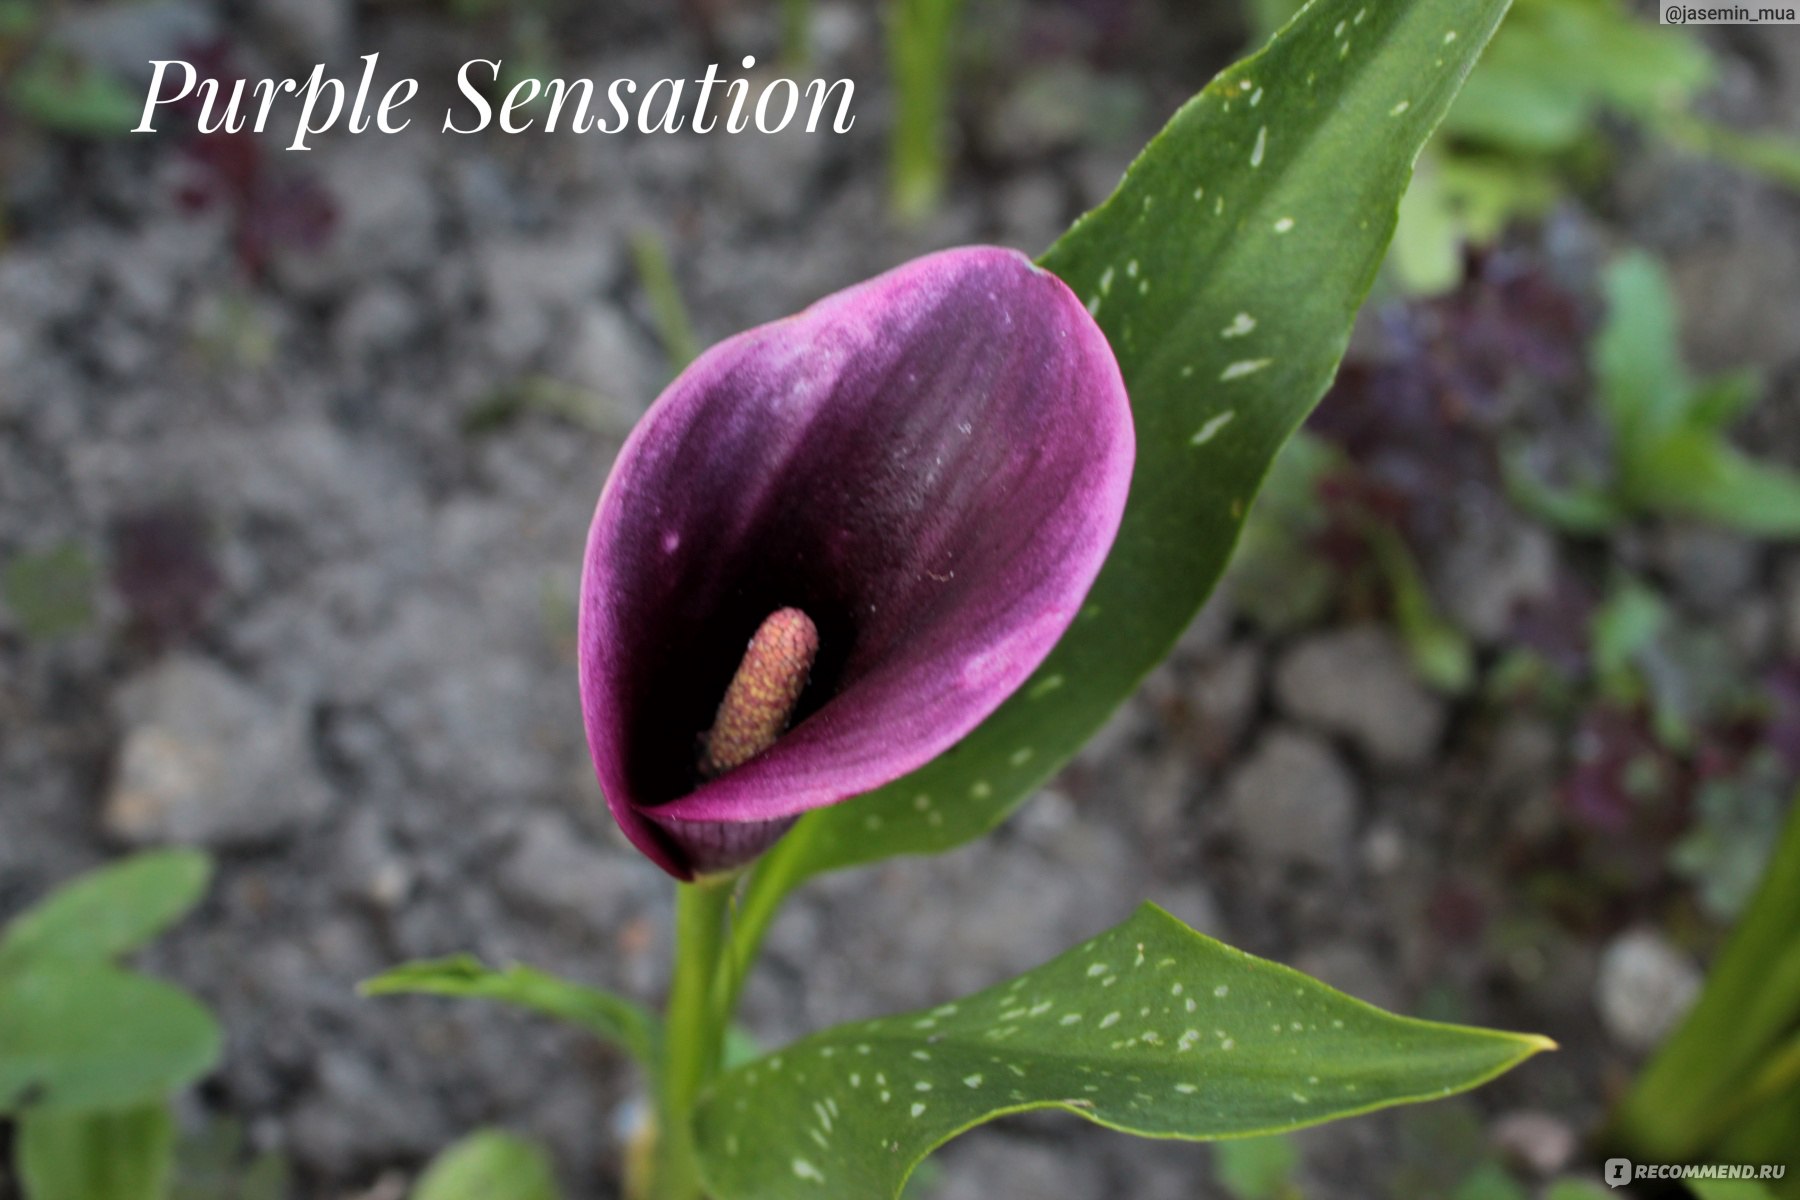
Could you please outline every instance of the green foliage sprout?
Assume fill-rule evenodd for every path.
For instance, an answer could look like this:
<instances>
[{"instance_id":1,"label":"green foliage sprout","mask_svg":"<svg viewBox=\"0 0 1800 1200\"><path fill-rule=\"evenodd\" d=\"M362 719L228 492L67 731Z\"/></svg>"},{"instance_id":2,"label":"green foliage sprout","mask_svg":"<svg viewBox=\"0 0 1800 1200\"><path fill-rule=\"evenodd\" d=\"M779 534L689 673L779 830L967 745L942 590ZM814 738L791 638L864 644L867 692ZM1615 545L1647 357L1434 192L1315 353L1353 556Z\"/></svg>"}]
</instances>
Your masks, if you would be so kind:
<instances>
[{"instance_id":1,"label":"green foliage sprout","mask_svg":"<svg viewBox=\"0 0 1800 1200\"><path fill-rule=\"evenodd\" d=\"M1563 487L1549 485L1515 455L1510 463L1509 482L1519 503L1553 524L1577 533L1603 534L1635 516L1651 514L1689 517L1712 521L1758 537L1800 537L1800 474L1756 461L1733 446L1727 429L1758 397L1753 375L1740 371L1702 382L1694 380L1679 356L1679 330L1673 294L1663 269L1648 255L1632 251L1612 264L1605 274L1606 323L1593 345L1593 366L1601 414L1612 438L1610 472Z\"/></svg>"}]
</instances>

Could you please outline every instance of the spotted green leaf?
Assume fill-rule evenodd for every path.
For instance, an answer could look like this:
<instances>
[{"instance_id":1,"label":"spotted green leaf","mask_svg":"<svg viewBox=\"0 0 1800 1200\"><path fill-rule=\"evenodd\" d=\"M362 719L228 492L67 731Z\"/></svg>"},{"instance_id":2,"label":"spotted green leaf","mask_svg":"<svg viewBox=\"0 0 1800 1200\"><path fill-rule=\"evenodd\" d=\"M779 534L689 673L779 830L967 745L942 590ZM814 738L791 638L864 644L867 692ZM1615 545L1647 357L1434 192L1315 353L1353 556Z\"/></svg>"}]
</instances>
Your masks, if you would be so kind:
<instances>
[{"instance_id":1,"label":"spotted green leaf","mask_svg":"<svg viewBox=\"0 0 1800 1200\"><path fill-rule=\"evenodd\" d=\"M1147 904L1124 924L1007 983L933 1010L837 1027L722 1076L703 1098L695 1119L704 1176L716 1200L792 1200L797 1197L894 1197L916 1165L936 1147L976 1125L1009 1113L1048 1108L1067 1110L1103 1126L1146 1136L1201 1139L1244 1137L1287 1130L1388 1106L1444 1096L1477 1086L1550 1045L1541 1038L1445 1025L1390 1015L1274 963L1254 958L1192 931L1156 907Z\"/></svg>"},{"instance_id":2,"label":"spotted green leaf","mask_svg":"<svg viewBox=\"0 0 1800 1200\"><path fill-rule=\"evenodd\" d=\"M942 852L989 831L1094 733L1170 648L1215 585L1275 453L1325 392L1346 346L1352 322L1385 253L1414 161L1507 7L1507 0L1314 0L1263 51L1224 71L1183 107L1132 166L1112 198L1069 230L1040 260L1088 303L1111 342L1132 400L1139 448L1128 508L1113 551L1074 626L1021 690L957 747L912 775L848 803L808 815L765 859L745 908L756 919L771 901L811 874L899 854Z\"/></svg>"},{"instance_id":3,"label":"spotted green leaf","mask_svg":"<svg viewBox=\"0 0 1800 1200\"><path fill-rule=\"evenodd\" d=\"M654 1061L654 1042L659 1035L656 1018L637 1004L608 992L562 980L554 975L518 964L501 970L488 967L470 955L459 955L404 964L362 984L361 991L367 995L425 994L489 999L507 1003L579 1025L603 1040L620 1046L646 1066Z\"/></svg>"}]
</instances>

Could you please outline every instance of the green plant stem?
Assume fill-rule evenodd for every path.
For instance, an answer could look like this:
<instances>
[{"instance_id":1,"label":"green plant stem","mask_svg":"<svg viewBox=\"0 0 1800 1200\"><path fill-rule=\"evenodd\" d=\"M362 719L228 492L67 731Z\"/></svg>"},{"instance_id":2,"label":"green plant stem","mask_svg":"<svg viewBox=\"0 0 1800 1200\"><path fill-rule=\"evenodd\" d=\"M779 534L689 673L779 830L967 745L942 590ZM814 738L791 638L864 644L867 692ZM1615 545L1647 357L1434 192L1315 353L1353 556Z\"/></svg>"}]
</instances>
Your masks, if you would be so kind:
<instances>
[{"instance_id":1,"label":"green plant stem","mask_svg":"<svg viewBox=\"0 0 1800 1200\"><path fill-rule=\"evenodd\" d=\"M715 1009L723 1026L728 1025L736 1011L737 1000L750 968L755 962L763 939L789 893L805 879L802 850L813 828L804 820L760 859L752 871L736 911L715 982Z\"/></svg>"},{"instance_id":2,"label":"green plant stem","mask_svg":"<svg viewBox=\"0 0 1800 1200\"><path fill-rule=\"evenodd\" d=\"M698 354L698 342L690 320L663 241L653 230L644 229L633 235L631 243L635 266L650 303L655 327L671 365L676 372L686 367Z\"/></svg>"},{"instance_id":3,"label":"green plant stem","mask_svg":"<svg viewBox=\"0 0 1800 1200\"><path fill-rule=\"evenodd\" d=\"M807 66L811 57L811 0L781 0L781 20L783 59L790 67L799 68Z\"/></svg>"},{"instance_id":4,"label":"green plant stem","mask_svg":"<svg viewBox=\"0 0 1800 1200\"><path fill-rule=\"evenodd\" d=\"M890 0L888 7L888 49L897 97L891 149L892 201L896 215L903 221L918 222L936 207L945 182L952 52L958 0Z\"/></svg>"},{"instance_id":5,"label":"green plant stem","mask_svg":"<svg viewBox=\"0 0 1800 1200\"><path fill-rule=\"evenodd\" d=\"M656 1200L698 1200L703 1195L691 1125L691 1113L700 1091L718 1070L726 1021L715 1002L715 988L734 879L678 885L675 939L675 972L668 1005L660 1095L661 1128L652 1198Z\"/></svg>"}]
</instances>

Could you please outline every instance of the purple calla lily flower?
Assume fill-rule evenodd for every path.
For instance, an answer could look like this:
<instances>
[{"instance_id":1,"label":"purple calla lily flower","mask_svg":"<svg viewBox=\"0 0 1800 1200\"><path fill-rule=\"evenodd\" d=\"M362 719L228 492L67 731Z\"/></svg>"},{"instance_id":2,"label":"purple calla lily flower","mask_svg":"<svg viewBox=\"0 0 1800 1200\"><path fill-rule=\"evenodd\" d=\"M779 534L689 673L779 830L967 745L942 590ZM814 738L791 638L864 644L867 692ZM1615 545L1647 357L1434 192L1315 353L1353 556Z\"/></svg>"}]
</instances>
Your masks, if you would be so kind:
<instances>
[{"instance_id":1,"label":"purple calla lily flower","mask_svg":"<svg viewBox=\"0 0 1800 1200\"><path fill-rule=\"evenodd\" d=\"M1073 619L1118 530L1134 455L1133 424L1118 367L1101 331L1064 283L1014 251L976 246L929 255L710 348L666 389L625 443L600 499L587 545L580 612L580 686L590 750L611 811L634 845L678 879L732 869L758 856L803 813L879 787L928 762L972 730L1029 676Z\"/></svg>"}]
</instances>

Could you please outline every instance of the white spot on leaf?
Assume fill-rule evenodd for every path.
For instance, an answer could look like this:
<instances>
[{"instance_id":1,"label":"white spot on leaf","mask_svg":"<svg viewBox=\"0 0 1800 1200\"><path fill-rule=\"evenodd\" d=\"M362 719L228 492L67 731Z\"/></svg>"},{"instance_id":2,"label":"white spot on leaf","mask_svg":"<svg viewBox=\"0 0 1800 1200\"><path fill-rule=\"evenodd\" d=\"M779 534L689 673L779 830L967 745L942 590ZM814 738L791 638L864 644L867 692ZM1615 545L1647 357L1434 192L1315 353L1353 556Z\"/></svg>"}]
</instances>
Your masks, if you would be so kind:
<instances>
[{"instance_id":1,"label":"white spot on leaf","mask_svg":"<svg viewBox=\"0 0 1800 1200\"><path fill-rule=\"evenodd\" d=\"M1264 369L1272 363L1273 359L1264 358L1258 359L1237 361L1227 366L1220 375L1220 381L1229 381L1243 377Z\"/></svg>"},{"instance_id":2,"label":"white spot on leaf","mask_svg":"<svg viewBox=\"0 0 1800 1200\"><path fill-rule=\"evenodd\" d=\"M1199 446L1207 443L1234 418L1235 414L1234 410L1227 410L1209 419L1190 439L1192 445Z\"/></svg>"}]
</instances>

